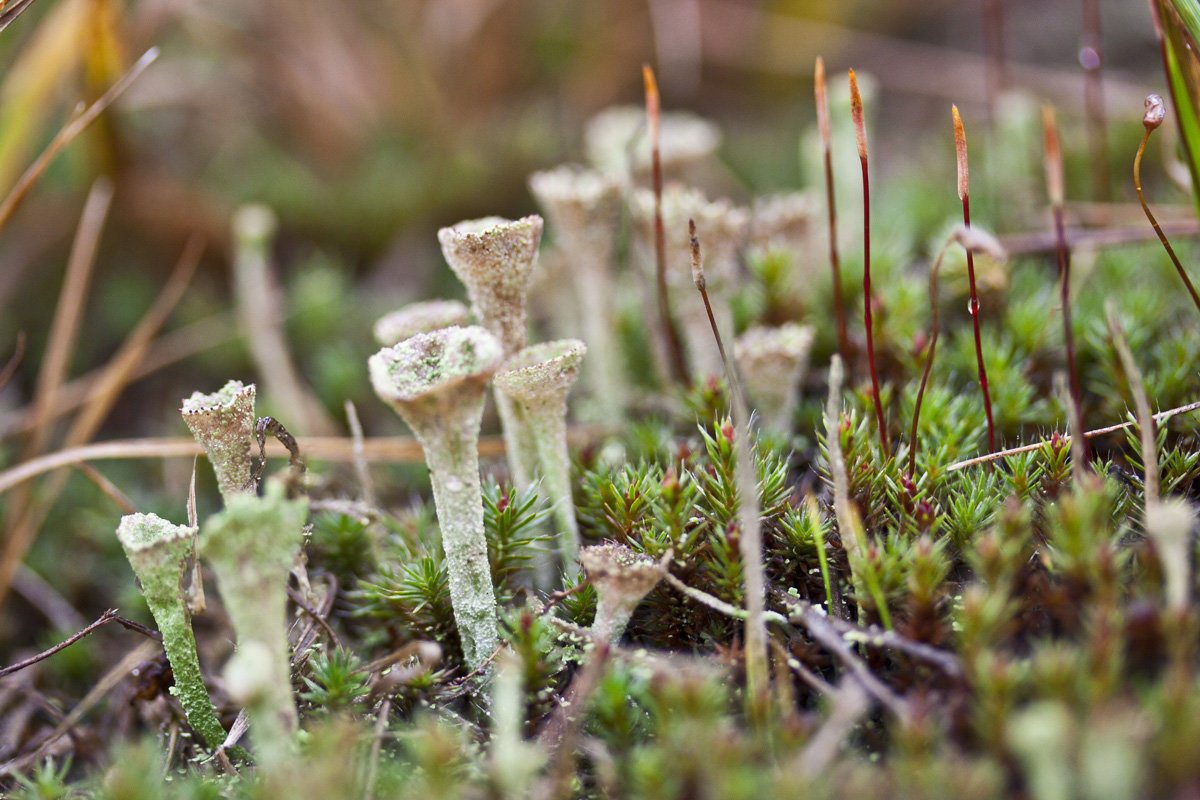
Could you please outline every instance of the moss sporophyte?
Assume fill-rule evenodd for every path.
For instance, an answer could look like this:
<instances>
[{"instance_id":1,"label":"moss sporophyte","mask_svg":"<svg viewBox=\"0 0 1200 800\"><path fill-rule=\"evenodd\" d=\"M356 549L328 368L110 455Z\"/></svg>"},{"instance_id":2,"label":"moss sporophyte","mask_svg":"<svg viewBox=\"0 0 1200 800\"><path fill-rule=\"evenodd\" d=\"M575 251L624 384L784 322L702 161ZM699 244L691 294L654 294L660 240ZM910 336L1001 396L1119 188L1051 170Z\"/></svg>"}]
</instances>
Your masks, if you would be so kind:
<instances>
[{"instance_id":1,"label":"moss sporophyte","mask_svg":"<svg viewBox=\"0 0 1200 800\"><path fill-rule=\"evenodd\" d=\"M435 505L448 569L450 597L466 661L474 669L493 653L498 641L497 606L489 567L478 459L478 440L487 383L505 355L500 341L481 326L451 327L412 337L371 357L368 363L372 385L380 398L389 403L411 428L423 448L430 471Z\"/></svg>"},{"instance_id":2,"label":"moss sporophyte","mask_svg":"<svg viewBox=\"0 0 1200 800\"><path fill-rule=\"evenodd\" d=\"M217 718L202 678L190 616L184 598L183 577L189 561L195 557L196 528L173 524L153 514L137 514L123 516L117 529L117 536L141 585L143 595L162 636L163 647L175 677L171 693L178 697L192 728L200 734L209 748L215 751L225 741L226 733Z\"/></svg>"}]
</instances>

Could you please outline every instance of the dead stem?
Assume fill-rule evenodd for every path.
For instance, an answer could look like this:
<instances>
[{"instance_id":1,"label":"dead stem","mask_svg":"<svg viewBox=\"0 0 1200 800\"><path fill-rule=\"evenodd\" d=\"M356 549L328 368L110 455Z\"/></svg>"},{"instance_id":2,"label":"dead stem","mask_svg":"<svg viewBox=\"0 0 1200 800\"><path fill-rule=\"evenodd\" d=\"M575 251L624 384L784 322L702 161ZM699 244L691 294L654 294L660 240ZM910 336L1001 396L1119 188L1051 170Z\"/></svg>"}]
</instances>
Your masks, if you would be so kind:
<instances>
[{"instance_id":1,"label":"dead stem","mask_svg":"<svg viewBox=\"0 0 1200 800\"><path fill-rule=\"evenodd\" d=\"M839 352L845 364L849 365L849 340L840 273L840 264L831 150L831 135L827 100L825 67L822 58L818 56L815 63L814 90L819 134L823 155L829 234L829 246L833 301L839 346Z\"/></svg>"},{"instance_id":2,"label":"dead stem","mask_svg":"<svg viewBox=\"0 0 1200 800\"><path fill-rule=\"evenodd\" d=\"M980 324L980 305L978 299L972 247L967 247L966 253L969 288L969 311L972 319L977 363L978 380L982 393L988 432L989 452L996 451L995 427L982 346ZM970 231L969 172L965 131L957 106L952 104L952 112L956 149L957 175L958 194L962 204L964 227ZM931 300L936 303L936 297L931 296Z\"/></svg>"},{"instance_id":3,"label":"dead stem","mask_svg":"<svg viewBox=\"0 0 1200 800\"><path fill-rule=\"evenodd\" d=\"M0 371L0 391L8 384L25 355L27 343L27 338L23 331L18 331L16 337L16 342L13 353L9 360Z\"/></svg>"},{"instance_id":4,"label":"dead stem","mask_svg":"<svg viewBox=\"0 0 1200 800\"><path fill-rule=\"evenodd\" d=\"M662 333L668 349L670 363L675 380L682 386L690 386L690 379L682 345L671 314L666 269L665 233L663 225L662 206L663 185L660 144L661 116L661 100L653 71L648 65L643 65L643 72L648 133L650 141L652 165L652 179L654 198L654 229L657 297Z\"/></svg>"},{"instance_id":5,"label":"dead stem","mask_svg":"<svg viewBox=\"0 0 1200 800\"><path fill-rule=\"evenodd\" d=\"M6 677L52 656L98 629L111 622L117 622L126 628L132 630L157 641L161 641L161 635L156 632L137 623L119 616L116 609L108 609L95 621L64 641L33 656L10 666L0 669L0 678Z\"/></svg>"},{"instance_id":6,"label":"dead stem","mask_svg":"<svg viewBox=\"0 0 1200 800\"><path fill-rule=\"evenodd\" d=\"M1135 156L1133 171L1135 188L1143 211L1169 256L1198 311L1200 311L1200 296L1186 272L1158 221L1146 202L1141 184L1140 175L1141 163L1145 148L1151 133L1161 125L1166 113L1166 108L1162 97L1156 94L1150 94L1145 100L1145 113L1143 118L1144 132Z\"/></svg>"},{"instance_id":7,"label":"dead stem","mask_svg":"<svg viewBox=\"0 0 1200 800\"><path fill-rule=\"evenodd\" d=\"M1037 442L954 463L946 468L947 472L954 471L1039 449L1050 443L1051 439L1044 439ZM1186 405L1160 412L1152 416L1153 422L1160 423L1180 414L1200 410L1200 400ZM1121 431L1132 426L1135 422L1126 422L1084 432L1084 437L1088 439ZM1057 435L1060 441L1069 442L1071 438L1070 434L1064 435Z\"/></svg>"},{"instance_id":8,"label":"dead stem","mask_svg":"<svg viewBox=\"0 0 1200 800\"><path fill-rule=\"evenodd\" d=\"M753 707L757 707L769 684L767 638L763 616L765 606L766 588L762 549L762 536L756 472L751 442L752 430L744 390L732 363L727 357L707 293L699 243L694 220L689 220L689 229L693 281L703 300L730 386L732 420L734 429L735 480L738 502L739 545L744 573L746 612L745 648L746 654L747 693Z\"/></svg>"},{"instance_id":9,"label":"dead stem","mask_svg":"<svg viewBox=\"0 0 1200 800\"><path fill-rule=\"evenodd\" d=\"M886 460L890 452L886 423L881 398L876 363L873 336L873 321L870 266L870 208L868 152L863 107L855 73L851 68L849 75L852 115L862 172L864 221L863 230L864 262L863 274L864 292L864 315L868 363L881 446L881 457Z\"/></svg>"}]
</instances>

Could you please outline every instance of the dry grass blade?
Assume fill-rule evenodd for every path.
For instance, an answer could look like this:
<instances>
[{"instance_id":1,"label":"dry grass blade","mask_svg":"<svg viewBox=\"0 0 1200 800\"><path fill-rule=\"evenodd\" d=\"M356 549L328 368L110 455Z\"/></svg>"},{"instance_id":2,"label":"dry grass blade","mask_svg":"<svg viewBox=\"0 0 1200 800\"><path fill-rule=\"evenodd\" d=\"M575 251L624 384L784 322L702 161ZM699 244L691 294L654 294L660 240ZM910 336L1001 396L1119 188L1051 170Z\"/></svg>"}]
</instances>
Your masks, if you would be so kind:
<instances>
[{"instance_id":1,"label":"dry grass blade","mask_svg":"<svg viewBox=\"0 0 1200 800\"><path fill-rule=\"evenodd\" d=\"M165 322L185 292L198 265L204 247L200 239L191 239L185 248L184 253L157 299L106 366L102 374L93 400L74 421L63 442L67 448L83 445L92 438L127 384L132 370L143 356L151 340ZM9 527L9 541L5 551L5 561L0 570L8 570L8 558L23 559L45 517L65 485L68 475L60 474L51 479L38 504L15 517ZM8 584L0 582L0 605ZM0 571L0 580L7 573ZM37 430L48 430L46 425Z\"/></svg>"},{"instance_id":2,"label":"dry grass blade","mask_svg":"<svg viewBox=\"0 0 1200 800\"><path fill-rule=\"evenodd\" d=\"M1009 456L1021 454L1039 449L1049 444L1051 440L1047 439L1037 442L958 462L947 467L947 471L954 471L1004 458ZM1180 414L1200 410L1200 400L1189 404L1153 414L1152 418L1155 423L1160 423ZM1132 426L1133 422L1127 422L1088 431L1083 435L1088 439L1121 431ZM1072 438L1068 435L1059 435L1059 440L1067 442Z\"/></svg>"},{"instance_id":3,"label":"dry grass blade","mask_svg":"<svg viewBox=\"0 0 1200 800\"><path fill-rule=\"evenodd\" d=\"M29 192L59 153L111 105L145 69L158 58L158 48L152 48L139 58L137 62L96 101L73 116L71 120L58 132L45 149L20 177L14 187L0 204L0 229L1 231Z\"/></svg>"},{"instance_id":4,"label":"dry grass blade","mask_svg":"<svg viewBox=\"0 0 1200 800\"><path fill-rule=\"evenodd\" d=\"M29 439L23 449L23 457L27 459L42 451L51 434L46 413L63 381L72 354L97 248L112 196L112 184L104 178L94 184L86 202L68 263L42 362L37 376L34 404L34 425ZM22 491L13 498L6 517L6 540L0 563L0 608L2 608L18 566L23 560L32 539L33 528L25 522L30 512L28 491Z\"/></svg>"},{"instance_id":5,"label":"dry grass blade","mask_svg":"<svg viewBox=\"0 0 1200 800\"><path fill-rule=\"evenodd\" d=\"M26 351L27 339L23 331L18 331L16 343L13 354L0 372L0 391L8 384L22 360Z\"/></svg>"},{"instance_id":6,"label":"dry grass blade","mask_svg":"<svg viewBox=\"0 0 1200 800\"><path fill-rule=\"evenodd\" d=\"M0 33L4 30L11 24L25 11L31 6L34 0L0 0Z\"/></svg>"}]
</instances>

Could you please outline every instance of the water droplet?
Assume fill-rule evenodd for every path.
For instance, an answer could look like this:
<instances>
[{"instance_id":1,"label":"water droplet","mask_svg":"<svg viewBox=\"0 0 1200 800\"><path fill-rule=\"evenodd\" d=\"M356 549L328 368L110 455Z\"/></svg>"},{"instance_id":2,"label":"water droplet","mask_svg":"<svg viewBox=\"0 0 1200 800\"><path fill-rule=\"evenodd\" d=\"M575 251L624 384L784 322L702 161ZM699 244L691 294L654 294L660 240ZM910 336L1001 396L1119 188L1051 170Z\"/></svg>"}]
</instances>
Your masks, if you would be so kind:
<instances>
[{"instance_id":1,"label":"water droplet","mask_svg":"<svg viewBox=\"0 0 1200 800\"><path fill-rule=\"evenodd\" d=\"M446 484L447 489L452 492L456 492L462 490L464 485L461 479L452 475L447 481Z\"/></svg>"}]
</instances>

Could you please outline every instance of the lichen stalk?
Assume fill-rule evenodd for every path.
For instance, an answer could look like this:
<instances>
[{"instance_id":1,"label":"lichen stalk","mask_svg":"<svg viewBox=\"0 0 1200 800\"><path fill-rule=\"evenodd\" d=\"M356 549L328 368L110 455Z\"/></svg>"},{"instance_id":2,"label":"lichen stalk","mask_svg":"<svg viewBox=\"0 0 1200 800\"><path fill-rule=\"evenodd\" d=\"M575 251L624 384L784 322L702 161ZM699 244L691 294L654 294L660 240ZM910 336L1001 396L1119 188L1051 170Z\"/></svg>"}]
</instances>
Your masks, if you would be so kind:
<instances>
[{"instance_id":1,"label":"lichen stalk","mask_svg":"<svg viewBox=\"0 0 1200 800\"><path fill-rule=\"evenodd\" d=\"M454 327L416 336L372 356L369 362L372 383L378 395L390 403L414 432L426 455L447 566L452 607L466 663L476 669L492 654L498 642L495 593L491 578L484 528L478 454L478 440L487 382L501 361L501 343L481 327Z\"/></svg>"},{"instance_id":2,"label":"lichen stalk","mask_svg":"<svg viewBox=\"0 0 1200 800\"><path fill-rule=\"evenodd\" d=\"M202 677L190 615L186 605L182 583L188 562L193 556L197 528L172 524L156 515L139 513L123 516L116 532L141 587L145 599L162 637L163 647L174 674L174 684L169 691L179 699L190 725L204 740L209 749L217 750L227 736L216 715Z\"/></svg>"},{"instance_id":3,"label":"lichen stalk","mask_svg":"<svg viewBox=\"0 0 1200 800\"><path fill-rule=\"evenodd\" d=\"M292 693L287 628L287 579L301 548L308 503L302 498L288 500L283 482L270 481L263 496L240 495L229 500L224 511L213 516L202 528L199 549L212 569L237 638L239 649L253 642L267 655L260 664L264 688L256 711L251 711L252 730L258 747L274 748L290 740L297 728L298 714Z\"/></svg>"},{"instance_id":4,"label":"lichen stalk","mask_svg":"<svg viewBox=\"0 0 1200 800\"><path fill-rule=\"evenodd\" d=\"M566 574L573 577L577 572L579 537L570 479L570 462L566 436L567 396L578 375L582 359L588 348L581 340L567 339L528 347L507 363L495 377L496 390L516 405L523 425L528 426L529 436L536 445L545 493L551 503L559 535L558 546Z\"/></svg>"}]
</instances>

